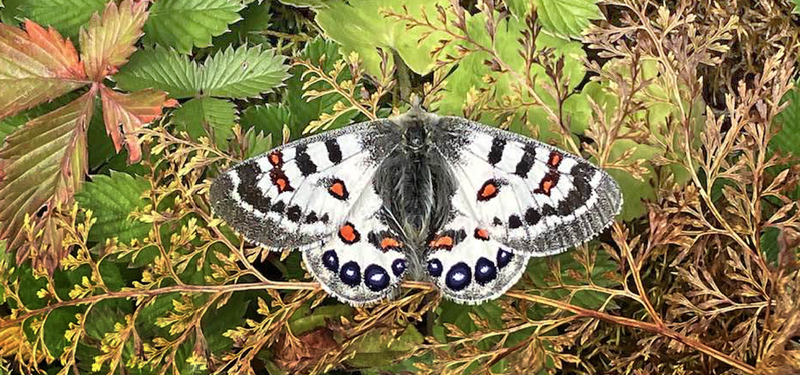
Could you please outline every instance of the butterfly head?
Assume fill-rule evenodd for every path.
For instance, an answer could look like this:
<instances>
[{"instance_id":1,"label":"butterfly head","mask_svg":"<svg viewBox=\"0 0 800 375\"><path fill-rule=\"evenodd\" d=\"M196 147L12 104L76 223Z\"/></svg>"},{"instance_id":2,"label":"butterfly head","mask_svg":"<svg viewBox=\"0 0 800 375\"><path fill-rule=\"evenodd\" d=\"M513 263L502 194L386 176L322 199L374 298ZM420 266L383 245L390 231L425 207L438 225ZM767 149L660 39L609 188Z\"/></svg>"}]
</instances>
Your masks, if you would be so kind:
<instances>
[{"instance_id":1,"label":"butterfly head","mask_svg":"<svg viewBox=\"0 0 800 375\"><path fill-rule=\"evenodd\" d=\"M403 144L408 152L423 152L429 147L429 136L432 129L438 122L440 117L435 114L426 112L419 103L415 103L409 111L401 115L391 118L392 122L398 126L402 135Z\"/></svg>"}]
</instances>

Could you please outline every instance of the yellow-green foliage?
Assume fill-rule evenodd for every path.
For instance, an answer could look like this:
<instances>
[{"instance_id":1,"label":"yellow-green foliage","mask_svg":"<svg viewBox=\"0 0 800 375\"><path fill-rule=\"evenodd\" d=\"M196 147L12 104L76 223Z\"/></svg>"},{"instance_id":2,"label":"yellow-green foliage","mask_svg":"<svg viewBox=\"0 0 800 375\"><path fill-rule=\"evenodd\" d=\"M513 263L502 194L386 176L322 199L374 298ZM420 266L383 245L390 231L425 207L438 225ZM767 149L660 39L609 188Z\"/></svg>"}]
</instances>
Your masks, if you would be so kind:
<instances>
[{"instance_id":1,"label":"yellow-green foliage","mask_svg":"<svg viewBox=\"0 0 800 375\"><path fill-rule=\"evenodd\" d=\"M800 92L796 86L799 28L790 2L714 2L626 0L447 1L285 0L278 2L228 0L86 1L73 7L65 1L0 1L0 209L0 289L0 373L269 374L416 373L439 374L789 374L800 373L800 217L797 156L800 152ZM210 212L207 194L211 179L234 162L265 152L275 145L329 129L402 111L410 91L421 93L426 107L444 114L459 115L535 137L577 153L608 170L622 186L626 205L615 224L597 239L561 255L532 260L521 282L499 299L476 306L462 306L443 300L429 282L407 281L398 299L365 308L351 308L328 297L306 272L297 252L272 253L246 242ZM38 134L42 126L69 134L69 142ZM80 40L78 51L61 34ZM40 29L26 18L54 29Z\"/></svg>"}]
</instances>

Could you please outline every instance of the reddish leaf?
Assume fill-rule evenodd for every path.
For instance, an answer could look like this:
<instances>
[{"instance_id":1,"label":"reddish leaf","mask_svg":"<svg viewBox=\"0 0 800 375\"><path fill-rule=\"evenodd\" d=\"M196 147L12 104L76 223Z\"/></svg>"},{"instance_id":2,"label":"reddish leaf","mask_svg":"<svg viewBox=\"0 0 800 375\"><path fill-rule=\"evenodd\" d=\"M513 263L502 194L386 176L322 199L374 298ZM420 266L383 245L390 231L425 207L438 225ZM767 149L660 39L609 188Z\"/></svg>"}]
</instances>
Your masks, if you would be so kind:
<instances>
[{"instance_id":1,"label":"reddish leaf","mask_svg":"<svg viewBox=\"0 0 800 375\"><path fill-rule=\"evenodd\" d=\"M5 139L4 145L0 152L0 239L8 238L8 250L20 249L17 255L20 262L26 258L29 252L29 247L38 245L26 241L22 229L25 215L32 215L37 230L44 230L43 241L48 244L51 253L38 253L39 257L56 261L48 263L48 267L54 267L63 254L59 233L48 219L53 206L58 203L68 204L82 181L87 169L86 129L91 118L96 90L92 89L84 95L63 107L30 121Z\"/></svg>"},{"instance_id":2,"label":"reddish leaf","mask_svg":"<svg viewBox=\"0 0 800 375\"><path fill-rule=\"evenodd\" d=\"M122 148L123 142L129 153L128 161L131 163L139 161L141 157L141 150L138 137L133 133L146 124L153 121L161 116L163 107L170 107L178 104L174 99L166 100L166 92L149 89L127 94L116 92L102 85L101 90L104 120L107 132L111 137L117 152Z\"/></svg>"},{"instance_id":3,"label":"reddish leaf","mask_svg":"<svg viewBox=\"0 0 800 375\"><path fill-rule=\"evenodd\" d=\"M119 66L123 65L135 50L134 45L142 34L142 27L148 15L146 10L147 2L143 1L135 3L129 0L125 0L118 7L115 2L109 2L104 11L102 17L95 13L85 29L81 29L80 35L81 57L85 65L88 76L96 82L102 82L105 76L115 73Z\"/></svg>"},{"instance_id":4,"label":"reddish leaf","mask_svg":"<svg viewBox=\"0 0 800 375\"><path fill-rule=\"evenodd\" d=\"M25 31L5 24L0 24L0 118L11 115L57 97L87 84L86 75L82 64L72 43L64 38L55 30L51 28L46 30L32 21L25 21Z\"/></svg>"}]
</instances>

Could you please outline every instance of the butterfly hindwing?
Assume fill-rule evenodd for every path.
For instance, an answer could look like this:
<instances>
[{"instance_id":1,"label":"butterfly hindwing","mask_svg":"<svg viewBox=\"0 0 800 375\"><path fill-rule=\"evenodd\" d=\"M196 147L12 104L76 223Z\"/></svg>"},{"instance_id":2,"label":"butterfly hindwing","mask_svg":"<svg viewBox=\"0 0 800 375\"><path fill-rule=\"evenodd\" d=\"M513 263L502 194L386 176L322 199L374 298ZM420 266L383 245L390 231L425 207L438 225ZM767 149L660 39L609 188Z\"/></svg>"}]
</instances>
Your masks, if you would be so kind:
<instances>
[{"instance_id":1,"label":"butterfly hindwing","mask_svg":"<svg viewBox=\"0 0 800 375\"><path fill-rule=\"evenodd\" d=\"M473 213L477 226L485 227L491 237L506 246L513 252L533 256L543 256L558 253L587 241L608 226L621 208L622 196L617 183L605 172L579 157L537 141L456 117L443 117L438 126L454 139L436 143L437 147L453 171L453 175L459 186L457 195L464 195L464 203L454 200L453 207Z\"/></svg>"},{"instance_id":2,"label":"butterfly hindwing","mask_svg":"<svg viewBox=\"0 0 800 375\"><path fill-rule=\"evenodd\" d=\"M485 227L477 225L475 218L462 212L456 205L447 224L436 233L429 242L425 260L427 273L446 297L459 303L476 304L498 297L515 284L524 272L528 262L528 256L512 253L508 247L492 239ZM461 195L456 194L456 200Z\"/></svg>"},{"instance_id":3,"label":"butterfly hindwing","mask_svg":"<svg viewBox=\"0 0 800 375\"><path fill-rule=\"evenodd\" d=\"M377 120L306 138L278 147L267 153L243 162L220 175L213 183L210 189L210 198L214 212L250 241L274 250L312 246L334 234L344 222L345 218L369 183L369 178L363 177L373 175L384 157L391 151L384 148L397 146L397 140L378 138L392 135L378 131L378 125L385 124L388 120Z\"/></svg>"},{"instance_id":4,"label":"butterfly hindwing","mask_svg":"<svg viewBox=\"0 0 800 375\"><path fill-rule=\"evenodd\" d=\"M364 191L334 236L332 236L320 247L309 247L303 250L303 257L309 271L321 284L326 291L342 301L356 306L381 300L394 294L407 269L405 246L400 237L393 232L386 223L385 213L382 209L382 203L371 184Z\"/></svg>"}]
</instances>

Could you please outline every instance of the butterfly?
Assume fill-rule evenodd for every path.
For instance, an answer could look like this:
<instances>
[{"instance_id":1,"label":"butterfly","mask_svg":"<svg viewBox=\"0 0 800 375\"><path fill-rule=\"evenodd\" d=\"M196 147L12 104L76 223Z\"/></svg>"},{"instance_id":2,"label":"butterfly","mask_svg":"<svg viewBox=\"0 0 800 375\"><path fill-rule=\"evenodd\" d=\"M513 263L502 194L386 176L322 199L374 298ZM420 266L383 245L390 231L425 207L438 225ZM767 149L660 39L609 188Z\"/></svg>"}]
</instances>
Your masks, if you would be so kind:
<instances>
[{"instance_id":1,"label":"butterfly","mask_svg":"<svg viewBox=\"0 0 800 375\"><path fill-rule=\"evenodd\" d=\"M498 297L515 284L524 272L530 257L553 255L588 241L611 224L623 205L619 186L610 175L581 158L544 143L459 117L441 116L426 112L416 102L408 112L399 116L360 123L294 141L243 162L220 174L212 183L209 192L213 212L251 242L276 252L292 247L300 250L308 271L331 296L356 307L396 296L402 279L431 280L447 298L461 304L478 304Z\"/></svg>"}]
</instances>

